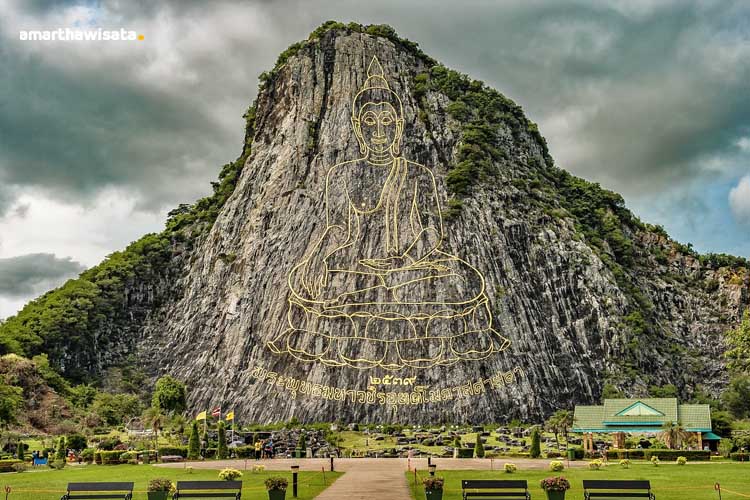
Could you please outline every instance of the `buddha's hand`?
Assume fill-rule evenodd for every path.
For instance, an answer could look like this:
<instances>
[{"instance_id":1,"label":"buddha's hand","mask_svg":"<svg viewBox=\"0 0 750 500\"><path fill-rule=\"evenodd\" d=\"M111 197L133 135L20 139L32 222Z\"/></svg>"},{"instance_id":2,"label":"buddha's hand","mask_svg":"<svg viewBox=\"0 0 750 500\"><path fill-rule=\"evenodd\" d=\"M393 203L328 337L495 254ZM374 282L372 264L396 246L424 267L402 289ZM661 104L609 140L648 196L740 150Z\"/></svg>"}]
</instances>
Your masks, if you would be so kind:
<instances>
[{"instance_id":1,"label":"buddha's hand","mask_svg":"<svg viewBox=\"0 0 750 500\"><path fill-rule=\"evenodd\" d=\"M394 256L394 257L370 259L364 259L360 262L365 266L378 271L386 271L398 269L401 269L410 265L411 261L401 256Z\"/></svg>"},{"instance_id":2,"label":"buddha's hand","mask_svg":"<svg viewBox=\"0 0 750 500\"><path fill-rule=\"evenodd\" d=\"M311 298L316 299L321 293L323 288L327 286L328 272L328 268L324 258L313 256L308 261L304 269L304 272L302 278L302 285L307 291Z\"/></svg>"}]
</instances>

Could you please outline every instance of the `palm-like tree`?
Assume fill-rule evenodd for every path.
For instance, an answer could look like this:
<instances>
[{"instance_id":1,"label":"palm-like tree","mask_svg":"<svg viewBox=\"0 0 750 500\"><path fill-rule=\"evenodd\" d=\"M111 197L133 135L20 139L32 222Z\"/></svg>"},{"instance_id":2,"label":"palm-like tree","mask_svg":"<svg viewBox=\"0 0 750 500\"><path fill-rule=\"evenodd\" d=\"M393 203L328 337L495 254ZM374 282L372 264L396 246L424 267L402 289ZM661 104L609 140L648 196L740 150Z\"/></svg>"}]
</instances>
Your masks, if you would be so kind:
<instances>
[{"instance_id":1,"label":"palm-like tree","mask_svg":"<svg viewBox=\"0 0 750 500\"><path fill-rule=\"evenodd\" d=\"M669 449L677 449L681 448L684 442L689 438L690 434L686 431L680 421L676 422L668 421L663 424L661 432L656 436L666 444Z\"/></svg>"},{"instance_id":2,"label":"palm-like tree","mask_svg":"<svg viewBox=\"0 0 750 500\"><path fill-rule=\"evenodd\" d=\"M163 427L165 420L165 416L162 414L160 408L151 406L143 414L144 423L153 431L154 437L154 449L158 449L158 433Z\"/></svg>"},{"instance_id":3,"label":"palm-like tree","mask_svg":"<svg viewBox=\"0 0 750 500\"><path fill-rule=\"evenodd\" d=\"M565 438L567 444L568 431L572 427L574 419L573 413L568 410L557 410L545 423L546 429L554 434L558 450L560 449L559 435L562 434Z\"/></svg>"}]
</instances>

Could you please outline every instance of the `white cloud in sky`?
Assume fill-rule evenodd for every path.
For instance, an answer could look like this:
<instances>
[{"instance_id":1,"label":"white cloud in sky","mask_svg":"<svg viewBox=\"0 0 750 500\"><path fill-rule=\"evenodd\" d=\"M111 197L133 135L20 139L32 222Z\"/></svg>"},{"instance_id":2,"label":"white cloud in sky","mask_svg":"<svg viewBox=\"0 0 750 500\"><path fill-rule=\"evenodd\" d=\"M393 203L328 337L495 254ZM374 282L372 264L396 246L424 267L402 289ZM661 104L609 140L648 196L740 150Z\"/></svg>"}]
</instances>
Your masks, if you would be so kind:
<instances>
[{"instance_id":1,"label":"white cloud in sky","mask_svg":"<svg viewBox=\"0 0 750 500\"><path fill-rule=\"evenodd\" d=\"M735 187L730 190L729 197L729 203L733 214L735 218L739 223L750 224L750 174L741 179Z\"/></svg>"}]
</instances>

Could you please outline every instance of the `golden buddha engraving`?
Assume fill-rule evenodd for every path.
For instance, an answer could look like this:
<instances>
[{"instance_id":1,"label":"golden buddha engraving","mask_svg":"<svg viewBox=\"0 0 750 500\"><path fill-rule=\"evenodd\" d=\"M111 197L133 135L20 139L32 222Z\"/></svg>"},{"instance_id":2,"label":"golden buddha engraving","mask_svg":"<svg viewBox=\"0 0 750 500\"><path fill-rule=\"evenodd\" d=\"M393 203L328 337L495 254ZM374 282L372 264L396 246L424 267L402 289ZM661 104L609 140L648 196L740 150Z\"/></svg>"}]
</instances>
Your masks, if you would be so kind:
<instances>
[{"instance_id":1,"label":"golden buddha engraving","mask_svg":"<svg viewBox=\"0 0 750 500\"><path fill-rule=\"evenodd\" d=\"M399 156L404 125L402 101L389 87L377 57L369 64L367 80L353 100L351 120L362 157L334 165L327 170L325 194L326 224L324 234L305 258L290 271L287 282L290 290L288 314L289 328L267 345L272 352L327 365L394 370L454 364L459 361L483 359L508 347L509 341L493 329L484 278L479 271L464 260L443 250L443 225L435 179L431 169Z\"/></svg>"}]
</instances>

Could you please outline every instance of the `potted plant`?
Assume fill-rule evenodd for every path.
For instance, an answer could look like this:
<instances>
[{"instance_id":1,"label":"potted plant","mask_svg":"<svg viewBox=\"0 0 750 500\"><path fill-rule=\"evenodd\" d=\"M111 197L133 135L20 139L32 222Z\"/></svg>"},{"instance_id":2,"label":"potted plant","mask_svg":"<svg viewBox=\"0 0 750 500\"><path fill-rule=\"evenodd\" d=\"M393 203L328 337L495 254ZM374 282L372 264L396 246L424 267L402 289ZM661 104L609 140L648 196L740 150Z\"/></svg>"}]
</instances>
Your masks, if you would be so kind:
<instances>
[{"instance_id":1,"label":"potted plant","mask_svg":"<svg viewBox=\"0 0 750 500\"><path fill-rule=\"evenodd\" d=\"M265 480L265 486L268 492L269 496L269 500L285 500L285 495L288 484L288 480L283 477L276 477L272 476Z\"/></svg>"},{"instance_id":2,"label":"potted plant","mask_svg":"<svg viewBox=\"0 0 750 500\"><path fill-rule=\"evenodd\" d=\"M569 482L566 478L559 476L554 477L549 477L540 481L540 486L546 493L548 500L564 500L566 491L571 487Z\"/></svg>"},{"instance_id":3,"label":"potted plant","mask_svg":"<svg viewBox=\"0 0 750 500\"><path fill-rule=\"evenodd\" d=\"M148 500L167 500L169 493L175 491L175 486L170 479L164 478L156 478L149 481L147 494L148 496Z\"/></svg>"},{"instance_id":4,"label":"potted plant","mask_svg":"<svg viewBox=\"0 0 750 500\"><path fill-rule=\"evenodd\" d=\"M429 476L423 480L424 490L425 490L426 500L442 500L444 483L444 478L438 477Z\"/></svg>"}]
</instances>

